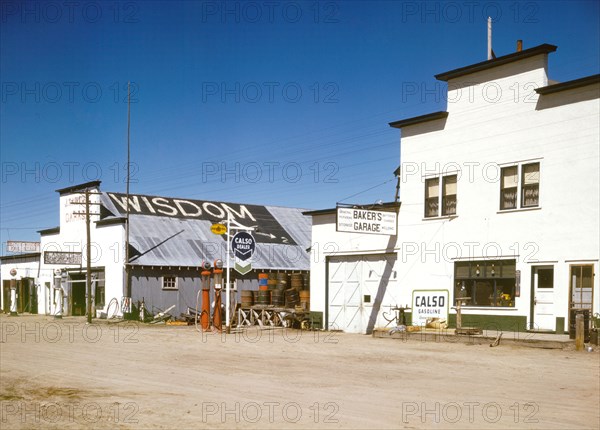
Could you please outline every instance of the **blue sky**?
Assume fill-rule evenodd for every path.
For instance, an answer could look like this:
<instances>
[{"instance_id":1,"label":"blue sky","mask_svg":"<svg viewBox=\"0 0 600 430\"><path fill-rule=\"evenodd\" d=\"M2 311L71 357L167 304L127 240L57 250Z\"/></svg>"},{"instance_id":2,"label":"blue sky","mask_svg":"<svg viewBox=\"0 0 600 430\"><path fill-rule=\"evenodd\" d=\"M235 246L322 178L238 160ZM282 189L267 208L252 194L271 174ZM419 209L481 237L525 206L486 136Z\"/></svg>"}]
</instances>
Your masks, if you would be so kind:
<instances>
[{"instance_id":1,"label":"blue sky","mask_svg":"<svg viewBox=\"0 0 600 430\"><path fill-rule=\"evenodd\" d=\"M498 56L514 52L517 39L523 39L524 49L548 42L559 47L550 57L550 79L563 81L599 73L599 1L404 2L400 1L247 1L136 1L42 2L0 1L0 74L1 78L0 135L2 169L0 203L0 236L4 253L6 240L38 240L37 230L58 225L58 196L55 190L91 180L101 180L103 191L125 191L127 116L127 81L134 83L131 110L132 193L319 209L335 206L336 202L357 203L393 200L395 188L393 172L400 162L399 132L389 127L387 122L444 109L444 86L432 75L486 60L486 15L494 17L493 48ZM414 85L431 91L409 95L405 90Z\"/></svg>"}]
</instances>

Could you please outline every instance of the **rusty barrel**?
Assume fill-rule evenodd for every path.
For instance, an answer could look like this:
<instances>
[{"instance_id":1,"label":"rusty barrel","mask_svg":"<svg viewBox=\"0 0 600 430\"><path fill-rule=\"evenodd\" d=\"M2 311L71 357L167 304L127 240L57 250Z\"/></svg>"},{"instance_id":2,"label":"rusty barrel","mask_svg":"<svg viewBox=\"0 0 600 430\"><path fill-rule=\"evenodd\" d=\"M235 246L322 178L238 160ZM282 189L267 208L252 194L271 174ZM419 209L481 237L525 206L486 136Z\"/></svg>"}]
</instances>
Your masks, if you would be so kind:
<instances>
[{"instance_id":1,"label":"rusty barrel","mask_svg":"<svg viewBox=\"0 0 600 430\"><path fill-rule=\"evenodd\" d=\"M248 307L252 306L254 301L253 291L251 290L242 290L241 293L241 306L245 308Z\"/></svg>"},{"instance_id":2,"label":"rusty barrel","mask_svg":"<svg viewBox=\"0 0 600 430\"><path fill-rule=\"evenodd\" d=\"M300 291L299 292L299 298L300 304L304 310L309 310L310 308L310 291L306 290L302 290Z\"/></svg>"},{"instance_id":3,"label":"rusty barrel","mask_svg":"<svg viewBox=\"0 0 600 430\"><path fill-rule=\"evenodd\" d=\"M276 289L283 291L287 289L288 289L289 280L287 279L289 278L287 273L283 272L279 272L278 274L277 272L277 284Z\"/></svg>"},{"instance_id":4,"label":"rusty barrel","mask_svg":"<svg viewBox=\"0 0 600 430\"><path fill-rule=\"evenodd\" d=\"M262 305L269 305L271 301L271 292L267 290L259 290L258 293L258 300L257 304Z\"/></svg>"},{"instance_id":5,"label":"rusty barrel","mask_svg":"<svg viewBox=\"0 0 600 430\"><path fill-rule=\"evenodd\" d=\"M260 273L258 274L258 278L259 290L263 291L268 290L268 279L269 275L266 273Z\"/></svg>"},{"instance_id":6,"label":"rusty barrel","mask_svg":"<svg viewBox=\"0 0 600 430\"><path fill-rule=\"evenodd\" d=\"M285 306L290 308L294 307L300 303L298 291L294 288L289 288L291 289L285 290Z\"/></svg>"},{"instance_id":7,"label":"rusty barrel","mask_svg":"<svg viewBox=\"0 0 600 430\"><path fill-rule=\"evenodd\" d=\"M269 290L273 290L276 289L277 283L277 273L269 273L268 282L267 280L268 288Z\"/></svg>"},{"instance_id":8,"label":"rusty barrel","mask_svg":"<svg viewBox=\"0 0 600 430\"><path fill-rule=\"evenodd\" d=\"M303 289L306 290L310 290L310 272L308 272L303 274Z\"/></svg>"},{"instance_id":9,"label":"rusty barrel","mask_svg":"<svg viewBox=\"0 0 600 430\"><path fill-rule=\"evenodd\" d=\"M280 289L273 289L275 290L271 290L271 303L275 306L281 306L281 307L285 305L285 302L284 291Z\"/></svg>"},{"instance_id":10,"label":"rusty barrel","mask_svg":"<svg viewBox=\"0 0 600 430\"><path fill-rule=\"evenodd\" d=\"M291 288L294 288L299 291L299 290L303 289L304 279L303 274L301 273L292 273L291 277Z\"/></svg>"}]
</instances>

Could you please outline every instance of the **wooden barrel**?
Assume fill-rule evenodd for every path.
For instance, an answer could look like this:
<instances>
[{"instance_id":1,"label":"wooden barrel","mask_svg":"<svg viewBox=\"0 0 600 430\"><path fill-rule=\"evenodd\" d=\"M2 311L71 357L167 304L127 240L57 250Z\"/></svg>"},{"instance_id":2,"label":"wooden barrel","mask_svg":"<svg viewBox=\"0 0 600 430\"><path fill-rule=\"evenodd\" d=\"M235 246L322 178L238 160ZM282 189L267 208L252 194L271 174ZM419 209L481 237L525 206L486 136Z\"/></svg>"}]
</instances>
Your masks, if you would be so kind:
<instances>
[{"instance_id":1,"label":"wooden barrel","mask_svg":"<svg viewBox=\"0 0 600 430\"><path fill-rule=\"evenodd\" d=\"M302 273L293 273L291 276L291 287L300 290L303 288L304 279Z\"/></svg>"},{"instance_id":2,"label":"wooden barrel","mask_svg":"<svg viewBox=\"0 0 600 430\"><path fill-rule=\"evenodd\" d=\"M248 307L252 306L254 301L253 296L254 298L253 291L251 290L242 290L241 293L241 306L244 307Z\"/></svg>"},{"instance_id":3,"label":"wooden barrel","mask_svg":"<svg viewBox=\"0 0 600 430\"><path fill-rule=\"evenodd\" d=\"M306 290L310 290L310 272L307 272L303 274L303 289Z\"/></svg>"},{"instance_id":4,"label":"wooden barrel","mask_svg":"<svg viewBox=\"0 0 600 430\"><path fill-rule=\"evenodd\" d=\"M303 308L305 310L309 310L310 308L310 291L306 290L303 290L299 291L299 298L300 304Z\"/></svg>"},{"instance_id":5,"label":"wooden barrel","mask_svg":"<svg viewBox=\"0 0 600 430\"><path fill-rule=\"evenodd\" d=\"M270 299L271 292L267 290L259 290L258 293L258 300L257 304L262 305L269 305L271 300Z\"/></svg>"},{"instance_id":6,"label":"wooden barrel","mask_svg":"<svg viewBox=\"0 0 600 430\"><path fill-rule=\"evenodd\" d=\"M285 303L286 307L294 307L299 304L299 295L297 290L293 288L292 288L285 291Z\"/></svg>"},{"instance_id":7,"label":"wooden barrel","mask_svg":"<svg viewBox=\"0 0 600 430\"><path fill-rule=\"evenodd\" d=\"M258 290L254 290L252 291L253 297L253 303L258 303Z\"/></svg>"},{"instance_id":8,"label":"wooden barrel","mask_svg":"<svg viewBox=\"0 0 600 430\"><path fill-rule=\"evenodd\" d=\"M275 306L284 306L285 302L284 291L279 289L274 289L276 290L271 290L271 303Z\"/></svg>"},{"instance_id":9,"label":"wooden barrel","mask_svg":"<svg viewBox=\"0 0 600 430\"><path fill-rule=\"evenodd\" d=\"M269 290L273 290L276 289L277 283L277 273L269 273L268 284L268 288Z\"/></svg>"},{"instance_id":10,"label":"wooden barrel","mask_svg":"<svg viewBox=\"0 0 600 430\"><path fill-rule=\"evenodd\" d=\"M284 272L280 272L278 273L277 274L277 289L282 290L282 291L288 289L288 282L289 284L288 278L288 274Z\"/></svg>"}]
</instances>

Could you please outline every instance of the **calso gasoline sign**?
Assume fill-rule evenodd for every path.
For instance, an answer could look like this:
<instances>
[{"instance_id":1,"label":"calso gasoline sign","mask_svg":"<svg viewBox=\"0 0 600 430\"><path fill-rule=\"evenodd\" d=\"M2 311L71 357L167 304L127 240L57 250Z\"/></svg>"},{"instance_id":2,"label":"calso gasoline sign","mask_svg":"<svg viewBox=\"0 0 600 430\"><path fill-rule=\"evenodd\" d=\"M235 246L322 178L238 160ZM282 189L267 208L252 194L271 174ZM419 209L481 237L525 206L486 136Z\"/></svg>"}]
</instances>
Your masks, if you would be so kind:
<instances>
[{"instance_id":1,"label":"calso gasoline sign","mask_svg":"<svg viewBox=\"0 0 600 430\"><path fill-rule=\"evenodd\" d=\"M426 325L427 319L436 318L448 320L449 298L448 290L413 290L412 311L412 321L413 325Z\"/></svg>"}]
</instances>

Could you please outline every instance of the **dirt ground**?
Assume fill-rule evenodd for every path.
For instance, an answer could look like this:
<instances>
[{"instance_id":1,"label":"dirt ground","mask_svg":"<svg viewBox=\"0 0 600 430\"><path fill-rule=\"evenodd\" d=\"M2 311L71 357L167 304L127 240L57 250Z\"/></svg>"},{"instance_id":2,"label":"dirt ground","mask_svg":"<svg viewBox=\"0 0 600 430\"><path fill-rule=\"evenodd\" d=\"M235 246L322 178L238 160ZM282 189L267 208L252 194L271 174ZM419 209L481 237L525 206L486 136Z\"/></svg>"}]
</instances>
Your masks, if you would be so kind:
<instances>
[{"instance_id":1,"label":"dirt ground","mask_svg":"<svg viewBox=\"0 0 600 430\"><path fill-rule=\"evenodd\" d=\"M273 330L224 335L198 333L194 327L95 322L89 327L82 318L54 319L42 316L0 316L0 426L3 430L15 428L183 428L455 428L489 428L600 429L598 401L600 394L600 353L553 350L503 345L496 347L439 342L406 341L351 334Z\"/></svg>"}]
</instances>

